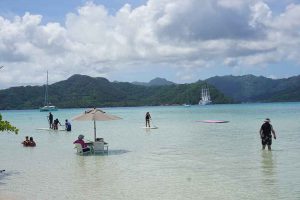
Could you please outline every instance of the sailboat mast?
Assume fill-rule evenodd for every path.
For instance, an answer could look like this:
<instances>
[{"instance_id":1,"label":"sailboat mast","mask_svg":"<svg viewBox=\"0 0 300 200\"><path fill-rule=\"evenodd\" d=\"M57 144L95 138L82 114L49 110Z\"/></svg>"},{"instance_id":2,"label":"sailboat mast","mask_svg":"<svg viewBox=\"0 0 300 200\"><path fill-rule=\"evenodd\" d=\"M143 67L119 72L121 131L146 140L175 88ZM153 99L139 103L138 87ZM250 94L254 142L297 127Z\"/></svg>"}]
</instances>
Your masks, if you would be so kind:
<instances>
[{"instance_id":1,"label":"sailboat mast","mask_svg":"<svg viewBox=\"0 0 300 200\"><path fill-rule=\"evenodd\" d=\"M45 106L47 106L49 105L48 98L48 70L47 73L47 80L45 90L45 104L44 102Z\"/></svg>"}]
</instances>

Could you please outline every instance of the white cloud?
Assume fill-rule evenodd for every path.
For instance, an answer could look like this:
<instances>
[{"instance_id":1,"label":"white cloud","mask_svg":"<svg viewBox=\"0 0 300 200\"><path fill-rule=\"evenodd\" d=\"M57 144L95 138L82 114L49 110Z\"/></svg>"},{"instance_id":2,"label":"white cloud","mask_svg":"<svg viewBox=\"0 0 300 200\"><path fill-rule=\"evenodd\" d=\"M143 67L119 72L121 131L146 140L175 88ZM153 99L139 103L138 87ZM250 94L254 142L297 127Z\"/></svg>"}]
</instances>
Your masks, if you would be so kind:
<instances>
[{"instance_id":1,"label":"white cloud","mask_svg":"<svg viewBox=\"0 0 300 200\"><path fill-rule=\"evenodd\" d=\"M0 16L0 64L7 66L0 72L0 88L20 84L42 84L44 80L44 74L46 70L50 71L52 82L64 79L73 74L78 73L96 76L109 76L111 72L124 71L127 67L146 66L152 65L159 66L173 66L178 72L182 79L189 79L194 76L193 69L197 68L224 65L236 67L265 65L285 59L300 62L300 36L300 4L290 4L282 13L274 14L267 1L249 0L149 0L147 4L133 9L129 4L125 5L112 16L104 6L88 3L78 8L77 13L67 13L65 24L54 23L42 24L42 16L26 13L22 16L16 16L12 21Z\"/></svg>"}]
</instances>

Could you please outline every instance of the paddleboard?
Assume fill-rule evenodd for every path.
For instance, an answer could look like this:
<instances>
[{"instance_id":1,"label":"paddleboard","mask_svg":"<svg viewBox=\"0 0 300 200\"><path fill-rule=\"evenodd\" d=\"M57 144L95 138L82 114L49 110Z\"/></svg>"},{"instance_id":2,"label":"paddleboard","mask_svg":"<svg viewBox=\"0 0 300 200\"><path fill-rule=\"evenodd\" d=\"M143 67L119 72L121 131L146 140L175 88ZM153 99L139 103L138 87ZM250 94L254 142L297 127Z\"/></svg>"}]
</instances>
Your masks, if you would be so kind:
<instances>
[{"instance_id":1,"label":"paddleboard","mask_svg":"<svg viewBox=\"0 0 300 200\"><path fill-rule=\"evenodd\" d=\"M216 120L201 120L196 122L210 123L227 123L230 121Z\"/></svg>"},{"instance_id":2,"label":"paddleboard","mask_svg":"<svg viewBox=\"0 0 300 200\"><path fill-rule=\"evenodd\" d=\"M39 130L52 131L67 131L63 129L59 130L56 130L48 128L38 128L35 130Z\"/></svg>"},{"instance_id":3,"label":"paddleboard","mask_svg":"<svg viewBox=\"0 0 300 200\"><path fill-rule=\"evenodd\" d=\"M141 128L148 129L157 129L159 128L155 126L153 127L143 127Z\"/></svg>"}]
</instances>

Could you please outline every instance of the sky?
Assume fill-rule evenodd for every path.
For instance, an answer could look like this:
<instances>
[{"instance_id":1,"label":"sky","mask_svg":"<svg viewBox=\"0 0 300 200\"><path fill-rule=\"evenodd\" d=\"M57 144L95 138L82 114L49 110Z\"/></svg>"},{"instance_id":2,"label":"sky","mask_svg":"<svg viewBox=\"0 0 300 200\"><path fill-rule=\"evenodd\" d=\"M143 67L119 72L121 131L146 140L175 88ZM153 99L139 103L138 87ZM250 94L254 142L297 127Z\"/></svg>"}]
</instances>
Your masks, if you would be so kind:
<instances>
[{"instance_id":1,"label":"sky","mask_svg":"<svg viewBox=\"0 0 300 200\"><path fill-rule=\"evenodd\" d=\"M82 74L94 77L104 77L111 81L133 82L134 81L147 82L157 77L165 78L176 83L189 83L215 76L252 74L277 79L300 75L300 0L158 0L53 0L49 1L31 0L0 0L0 66L4 66L0 71L0 89L16 86L37 85L43 85L46 81L46 72L49 71L49 84L64 80L75 74Z\"/></svg>"}]
</instances>

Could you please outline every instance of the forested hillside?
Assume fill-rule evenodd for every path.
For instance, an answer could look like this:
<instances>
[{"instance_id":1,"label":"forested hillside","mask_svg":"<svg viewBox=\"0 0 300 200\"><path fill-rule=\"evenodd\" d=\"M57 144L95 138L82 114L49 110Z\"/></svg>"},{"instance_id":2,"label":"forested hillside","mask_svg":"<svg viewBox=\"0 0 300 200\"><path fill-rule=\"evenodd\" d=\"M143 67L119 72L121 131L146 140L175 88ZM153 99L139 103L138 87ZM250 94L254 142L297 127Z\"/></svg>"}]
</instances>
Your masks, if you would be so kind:
<instances>
[{"instance_id":1,"label":"forested hillside","mask_svg":"<svg viewBox=\"0 0 300 200\"><path fill-rule=\"evenodd\" d=\"M157 86L144 86L123 82L110 82L104 78L95 78L83 75L75 75L64 81L61 81L48 86L49 96L49 101L54 105L60 108L95 107L116 106L135 106L158 105L167 105L182 104L188 102L192 104L197 104L200 98L201 88L205 83L201 81L190 84L177 84ZM30 109L43 107L45 86L27 86L25 87L15 87L3 90L0 90L0 109ZM209 86L213 102L217 104L220 103L230 103L234 102L230 98L226 97L213 86Z\"/></svg>"},{"instance_id":2,"label":"forested hillside","mask_svg":"<svg viewBox=\"0 0 300 200\"><path fill-rule=\"evenodd\" d=\"M224 76L220 77L218 76L207 79L206 82L214 86L223 93L238 102L277 102L296 101L300 101L300 76L296 76L284 79L272 79L260 76L259 77L252 75L246 75L244 76Z\"/></svg>"}]
</instances>

